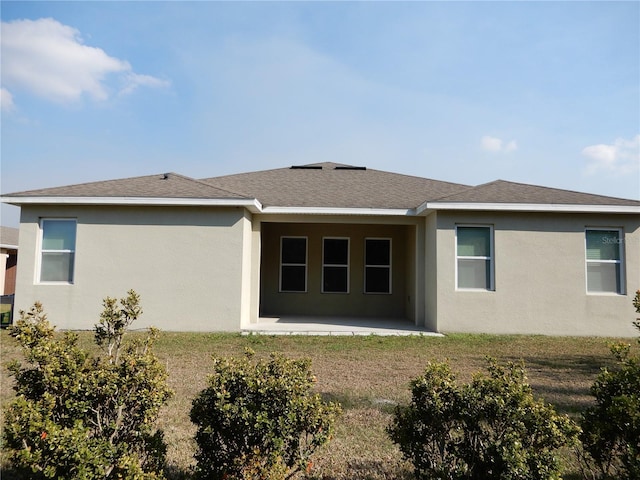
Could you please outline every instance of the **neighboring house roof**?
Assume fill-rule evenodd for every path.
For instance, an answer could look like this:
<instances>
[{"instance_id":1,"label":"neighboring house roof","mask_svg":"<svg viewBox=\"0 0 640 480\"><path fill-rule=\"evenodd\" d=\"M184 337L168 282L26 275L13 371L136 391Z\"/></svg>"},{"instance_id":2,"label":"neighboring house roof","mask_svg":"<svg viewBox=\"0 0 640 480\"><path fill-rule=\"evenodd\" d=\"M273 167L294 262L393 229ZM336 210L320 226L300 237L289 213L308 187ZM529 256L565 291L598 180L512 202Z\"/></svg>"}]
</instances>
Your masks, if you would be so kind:
<instances>
[{"instance_id":1,"label":"neighboring house roof","mask_svg":"<svg viewBox=\"0 0 640 480\"><path fill-rule=\"evenodd\" d=\"M1 226L0 229L0 247L4 249L17 250L18 248L19 229L11 227Z\"/></svg>"},{"instance_id":2,"label":"neighboring house roof","mask_svg":"<svg viewBox=\"0 0 640 480\"><path fill-rule=\"evenodd\" d=\"M309 165L246 173L204 179L203 181L219 188L240 192L252 198L256 198L266 207L310 207L343 208L410 209L417 207L426 200L434 199L466 190L470 186L363 168L332 163L319 163Z\"/></svg>"},{"instance_id":3,"label":"neighboring house roof","mask_svg":"<svg viewBox=\"0 0 640 480\"><path fill-rule=\"evenodd\" d=\"M478 186L471 186L328 162L216 177L198 180L174 173L162 174L27 191L7 195L2 198L5 203L22 204L46 204L57 203L103 205L112 204L135 205L191 205L242 206L255 213L338 213L396 215L420 215L435 210L479 210L640 213L640 201L616 198L499 180Z\"/></svg>"}]
</instances>

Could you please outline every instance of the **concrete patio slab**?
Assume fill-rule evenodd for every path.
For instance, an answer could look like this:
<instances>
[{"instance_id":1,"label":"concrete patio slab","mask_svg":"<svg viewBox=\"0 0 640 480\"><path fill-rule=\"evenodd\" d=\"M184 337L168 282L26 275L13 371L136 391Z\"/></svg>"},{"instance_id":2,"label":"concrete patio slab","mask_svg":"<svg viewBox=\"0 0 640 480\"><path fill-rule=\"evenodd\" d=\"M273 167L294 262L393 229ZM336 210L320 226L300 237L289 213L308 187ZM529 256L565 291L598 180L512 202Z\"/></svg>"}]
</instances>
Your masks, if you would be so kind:
<instances>
[{"instance_id":1,"label":"concrete patio slab","mask_svg":"<svg viewBox=\"0 0 640 480\"><path fill-rule=\"evenodd\" d=\"M275 335L311 335L326 336L330 335L337 336L375 335L386 336L399 336L418 335L439 337L444 336L439 333L426 330L422 327L417 326L405 319L345 317L297 316L283 316L281 317L261 317L257 323L244 327L241 332L246 335L254 334Z\"/></svg>"}]
</instances>

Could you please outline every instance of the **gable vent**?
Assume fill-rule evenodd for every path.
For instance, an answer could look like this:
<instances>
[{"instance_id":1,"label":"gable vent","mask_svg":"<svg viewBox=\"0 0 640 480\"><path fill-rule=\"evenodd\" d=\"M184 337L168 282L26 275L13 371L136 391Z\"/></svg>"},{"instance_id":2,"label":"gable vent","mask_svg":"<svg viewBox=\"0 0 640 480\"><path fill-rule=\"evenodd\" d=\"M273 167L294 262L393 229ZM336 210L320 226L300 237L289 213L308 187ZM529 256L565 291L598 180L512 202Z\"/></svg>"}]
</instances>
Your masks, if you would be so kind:
<instances>
[{"instance_id":1,"label":"gable vent","mask_svg":"<svg viewBox=\"0 0 640 480\"><path fill-rule=\"evenodd\" d=\"M323 166L319 165L293 165L295 166L291 166L290 169L294 169L311 170L321 170Z\"/></svg>"},{"instance_id":2,"label":"gable vent","mask_svg":"<svg viewBox=\"0 0 640 480\"><path fill-rule=\"evenodd\" d=\"M353 170L366 171L367 169L367 167L361 166L337 166L333 169L338 170Z\"/></svg>"}]
</instances>

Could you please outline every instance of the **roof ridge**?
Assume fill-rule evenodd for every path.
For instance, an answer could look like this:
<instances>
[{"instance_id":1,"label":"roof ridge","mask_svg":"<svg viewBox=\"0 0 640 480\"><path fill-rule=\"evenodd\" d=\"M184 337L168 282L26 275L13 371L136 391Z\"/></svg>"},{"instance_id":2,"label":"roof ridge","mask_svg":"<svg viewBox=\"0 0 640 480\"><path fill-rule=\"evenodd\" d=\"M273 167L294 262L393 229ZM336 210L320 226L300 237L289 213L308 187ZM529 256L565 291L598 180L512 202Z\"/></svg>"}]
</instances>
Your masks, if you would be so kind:
<instances>
[{"instance_id":1,"label":"roof ridge","mask_svg":"<svg viewBox=\"0 0 640 480\"><path fill-rule=\"evenodd\" d=\"M208 183L203 180L197 179L180 174L172 172L168 172L163 175L175 175L180 177L202 185L207 187L213 189L235 195L245 196L245 198L249 198L244 193L231 191L231 190L220 188Z\"/></svg>"},{"instance_id":2,"label":"roof ridge","mask_svg":"<svg viewBox=\"0 0 640 480\"><path fill-rule=\"evenodd\" d=\"M244 171L242 172L230 173L222 175L206 177L198 180L202 181L206 183L211 180L237 176L243 175L263 173L267 172L276 171L289 170L291 166L285 167L269 168L261 170Z\"/></svg>"},{"instance_id":3,"label":"roof ridge","mask_svg":"<svg viewBox=\"0 0 640 480\"><path fill-rule=\"evenodd\" d=\"M464 190L439 197L434 198L436 199L431 200L427 200L427 201L434 202L446 199L446 198L458 195L465 192L476 189L479 186L466 186L462 185L466 188ZM483 185L487 185L489 184L485 184ZM492 183L494 182L489 182Z\"/></svg>"},{"instance_id":4,"label":"roof ridge","mask_svg":"<svg viewBox=\"0 0 640 480\"><path fill-rule=\"evenodd\" d=\"M454 198L460 195L474 191L482 191L483 188L495 185L511 185L519 187L528 187L549 192L560 192L567 194L577 195L619 201L640 203L640 200L605 195L580 191L533 184L520 182L516 182L502 179L497 179L492 181L477 185L456 193L451 194L432 200L432 202L445 201L450 198Z\"/></svg>"},{"instance_id":5,"label":"roof ridge","mask_svg":"<svg viewBox=\"0 0 640 480\"><path fill-rule=\"evenodd\" d=\"M108 188L113 185L113 189L123 183L136 182L156 183L156 195L161 197L170 196L169 191L182 183L182 189L184 189L184 185L192 185L192 188L197 188L204 189L198 196L205 198L209 196L223 198L224 195L229 195L229 198L235 198L254 199L254 197L227 189L221 188L201 180L197 179L175 172L166 172L144 175L140 175L121 178L95 181L83 182L57 187L37 189L15 192L2 195L7 197L16 196L31 196L36 194L47 196L56 196L58 191L72 189L88 189L101 187ZM179 183L173 183L173 187L161 187L158 182L172 178L176 179Z\"/></svg>"},{"instance_id":6,"label":"roof ridge","mask_svg":"<svg viewBox=\"0 0 640 480\"><path fill-rule=\"evenodd\" d=\"M17 193L21 194L28 193L32 191L56 189L61 188L70 188L86 186L94 184L117 182L162 176L163 175L174 175L185 179L189 179L191 178L174 172L164 172L162 173L157 173L145 175L139 175L128 177L114 179L102 180L95 180L54 187L33 188L25 191L16 192L8 194L4 194L3 196L10 196Z\"/></svg>"},{"instance_id":7,"label":"roof ridge","mask_svg":"<svg viewBox=\"0 0 640 480\"><path fill-rule=\"evenodd\" d=\"M387 174L405 177L436 182L443 184L453 185L468 188L472 188L473 186L468 185L455 182L440 180L428 177L423 177L416 175L402 173L396 172L390 172L390 171L367 168L368 171Z\"/></svg>"}]
</instances>

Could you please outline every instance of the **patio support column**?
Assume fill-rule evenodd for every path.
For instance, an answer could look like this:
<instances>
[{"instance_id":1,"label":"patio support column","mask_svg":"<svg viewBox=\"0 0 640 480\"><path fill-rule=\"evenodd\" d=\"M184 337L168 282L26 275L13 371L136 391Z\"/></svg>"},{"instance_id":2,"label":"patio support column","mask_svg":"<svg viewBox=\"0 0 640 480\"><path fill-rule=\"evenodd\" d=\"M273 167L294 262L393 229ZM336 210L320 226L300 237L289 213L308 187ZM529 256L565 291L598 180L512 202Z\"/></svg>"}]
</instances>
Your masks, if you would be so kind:
<instances>
[{"instance_id":1,"label":"patio support column","mask_svg":"<svg viewBox=\"0 0 640 480\"><path fill-rule=\"evenodd\" d=\"M254 214L251 226L251 283L249 323L257 323L259 319L260 291L260 280L261 256L262 249L261 244L261 231L262 223Z\"/></svg>"},{"instance_id":2,"label":"patio support column","mask_svg":"<svg viewBox=\"0 0 640 480\"><path fill-rule=\"evenodd\" d=\"M418 326L425 326L426 322L425 305L426 288L425 275L425 228L424 223L419 223L414 229L415 233L414 260L414 282L415 286L413 294L414 296L414 323Z\"/></svg>"}]
</instances>

